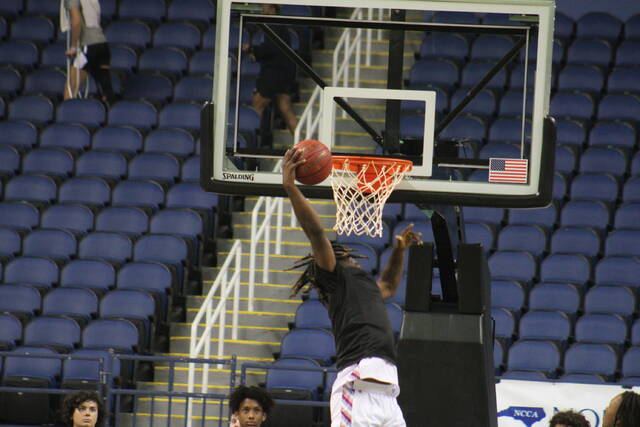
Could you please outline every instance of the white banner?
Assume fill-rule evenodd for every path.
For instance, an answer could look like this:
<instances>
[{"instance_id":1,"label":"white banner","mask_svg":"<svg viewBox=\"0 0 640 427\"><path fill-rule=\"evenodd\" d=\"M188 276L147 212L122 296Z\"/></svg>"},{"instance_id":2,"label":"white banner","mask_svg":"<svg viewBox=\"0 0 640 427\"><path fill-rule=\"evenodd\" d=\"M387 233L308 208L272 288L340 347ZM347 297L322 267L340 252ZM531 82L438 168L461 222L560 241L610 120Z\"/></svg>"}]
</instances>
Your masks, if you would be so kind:
<instances>
[{"instance_id":1,"label":"white banner","mask_svg":"<svg viewBox=\"0 0 640 427\"><path fill-rule=\"evenodd\" d=\"M499 427L548 427L550 418L558 411L571 410L582 413L591 424L591 427L602 427L602 416L610 400L619 393L628 390L620 386L560 383L507 380L502 380L496 386L498 421ZM638 391L639 387L633 390Z\"/></svg>"}]
</instances>

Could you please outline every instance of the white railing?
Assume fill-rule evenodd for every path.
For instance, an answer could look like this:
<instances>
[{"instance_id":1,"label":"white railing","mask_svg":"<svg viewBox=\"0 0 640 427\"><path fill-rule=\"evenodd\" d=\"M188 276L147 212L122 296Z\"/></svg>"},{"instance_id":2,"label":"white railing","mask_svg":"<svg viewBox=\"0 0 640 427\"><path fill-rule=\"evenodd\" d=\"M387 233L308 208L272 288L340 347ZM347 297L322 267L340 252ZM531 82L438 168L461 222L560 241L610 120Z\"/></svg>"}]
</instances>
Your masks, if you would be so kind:
<instances>
[{"instance_id":1,"label":"white railing","mask_svg":"<svg viewBox=\"0 0 640 427\"><path fill-rule=\"evenodd\" d=\"M218 322L217 358L221 359L224 355L227 303L230 298L230 294L233 293L233 301L231 339L238 339L238 318L239 310L242 263L242 247L241 240L236 240L233 245L213 284L203 302L191 325L191 330L189 356L193 358L202 357L207 359L211 357L211 336L215 323ZM208 388L209 364L202 365L201 392L206 393ZM191 394L195 388L195 364L189 364L188 379L188 390ZM192 401L189 400L188 407L187 426L191 427ZM198 337L198 328L204 317L205 324L204 330ZM219 294L219 303L214 307L216 294Z\"/></svg>"}]
</instances>

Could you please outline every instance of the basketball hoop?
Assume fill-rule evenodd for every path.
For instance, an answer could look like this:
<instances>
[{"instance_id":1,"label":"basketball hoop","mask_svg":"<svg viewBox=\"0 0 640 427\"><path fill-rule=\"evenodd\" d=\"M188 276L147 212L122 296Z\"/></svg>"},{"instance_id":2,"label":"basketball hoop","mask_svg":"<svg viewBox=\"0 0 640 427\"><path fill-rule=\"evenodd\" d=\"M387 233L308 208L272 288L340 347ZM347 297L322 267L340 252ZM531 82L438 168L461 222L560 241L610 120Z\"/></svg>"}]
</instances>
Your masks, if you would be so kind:
<instances>
[{"instance_id":1,"label":"basketball hoop","mask_svg":"<svg viewBox=\"0 0 640 427\"><path fill-rule=\"evenodd\" d=\"M357 156L347 156L333 155L333 167L331 177L331 183L337 208L335 228L338 234L350 235L352 233L359 235L367 234L373 237L382 237L382 216L384 205L394 188L412 168L412 162L408 160L389 158L384 158Z\"/></svg>"}]
</instances>

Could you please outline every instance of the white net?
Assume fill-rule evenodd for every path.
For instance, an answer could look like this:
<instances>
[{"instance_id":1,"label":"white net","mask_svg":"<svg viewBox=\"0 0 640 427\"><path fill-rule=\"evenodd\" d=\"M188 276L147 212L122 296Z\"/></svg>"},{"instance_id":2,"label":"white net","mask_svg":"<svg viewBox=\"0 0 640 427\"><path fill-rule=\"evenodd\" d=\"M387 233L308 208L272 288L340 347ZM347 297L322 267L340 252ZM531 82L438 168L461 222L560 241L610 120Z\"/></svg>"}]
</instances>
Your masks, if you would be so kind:
<instances>
[{"instance_id":1,"label":"white net","mask_svg":"<svg viewBox=\"0 0 640 427\"><path fill-rule=\"evenodd\" d=\"M380 164L370 161L363 164L355 171L349 167L349 159L347 158L341 168L333 167L331 182L337 210L336 215L336 223L334 227L338 234L351 234L360 235L367 234L373 237L381 237L383 232L382 223L382 217L384 205L394 188L411 168L411 164L400 163Z\"/></svg>"}]
</instances>

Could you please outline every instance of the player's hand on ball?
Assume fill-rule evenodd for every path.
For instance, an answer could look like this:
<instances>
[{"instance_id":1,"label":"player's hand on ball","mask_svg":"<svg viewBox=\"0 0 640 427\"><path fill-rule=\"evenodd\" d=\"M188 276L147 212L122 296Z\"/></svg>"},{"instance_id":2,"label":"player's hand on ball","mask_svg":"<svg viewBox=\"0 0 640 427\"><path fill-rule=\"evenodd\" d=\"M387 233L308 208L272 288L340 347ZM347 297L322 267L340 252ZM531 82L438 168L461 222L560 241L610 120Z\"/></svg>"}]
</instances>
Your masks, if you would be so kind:
<instances>
[{"instance_id":1,"label":"player's hand on ball","mask_svg":"<svg viewBox=\"0 0 640 427\"><path fill-rule=\"evenodd\" d=\"M285 154L283 160L282 169L283 185L286 186L291 185L295 185L295 172L297 167L305 162L302 156L304 150L295 147L291 147Z\"/></svg>"},{"instance_id":2,"label":"player's hand on ball","mask_svg":"<svg viewBox=\"0 0 640 427\"><path fill-rule=\"evenodd\" d=\"M413 244L422 245L423 243L421 239L421 232L412 231L414 224L410 224L402 230L399 234L395 236L397 246L402 249L408 248Z\"/></svg>"}]
</instances>

